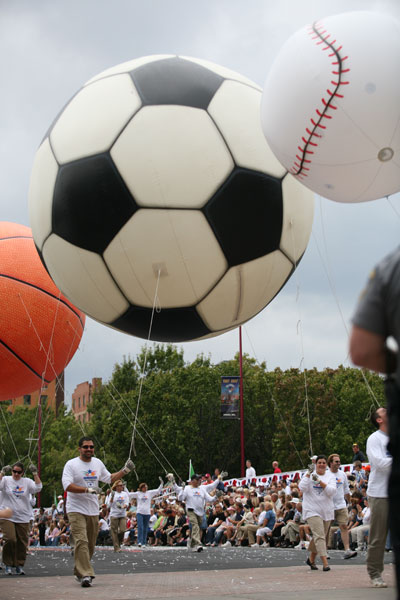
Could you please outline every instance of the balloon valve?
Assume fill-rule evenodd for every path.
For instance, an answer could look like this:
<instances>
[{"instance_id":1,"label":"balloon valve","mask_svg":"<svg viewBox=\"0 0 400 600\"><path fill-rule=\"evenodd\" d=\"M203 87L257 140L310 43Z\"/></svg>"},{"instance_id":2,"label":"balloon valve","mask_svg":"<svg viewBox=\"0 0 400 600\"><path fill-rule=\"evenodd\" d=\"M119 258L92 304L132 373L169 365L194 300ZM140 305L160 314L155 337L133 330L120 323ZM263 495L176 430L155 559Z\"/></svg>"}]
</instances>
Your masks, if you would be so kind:
<instances>
[{"instance_id":1,"label":"balloon valve","mask_svg":"<svg viewBox=\"0 0 400 600\"><path fill-rule=\"evenodd\" d=\"M165 263L163 262L161 263L153 263L152 267L156 278L166 276L168 275L168 271Z\"/></svg>"}]
</instances>

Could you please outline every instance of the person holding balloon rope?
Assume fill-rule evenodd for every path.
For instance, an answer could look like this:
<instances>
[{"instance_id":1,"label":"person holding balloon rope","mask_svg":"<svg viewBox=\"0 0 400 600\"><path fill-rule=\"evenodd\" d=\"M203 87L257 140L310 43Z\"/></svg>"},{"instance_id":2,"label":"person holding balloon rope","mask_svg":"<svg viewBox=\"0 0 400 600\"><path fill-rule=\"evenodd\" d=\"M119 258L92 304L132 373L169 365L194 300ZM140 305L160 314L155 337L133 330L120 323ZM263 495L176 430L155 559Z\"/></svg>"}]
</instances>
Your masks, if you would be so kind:
<instances>
[{"instance_id":1,"label":"person holding balloon rope","mask_svg":"<svg viewBox=\"0 0 400 600\"><path fill-rule=\"evenodd\" d=\"M201 527L203 522L205 502L215 502L218 496L211 496L208 492L216 489L218 484L222 479L221 475L211 484L204 486L200 485L201 476L196 474L191 475L190 485L184 486L178 486L175 482L172 474L168 474L167 478L173 486L179 500L185 502L189 523L191 527L190 544L190 549L194 552L201 552L203 549L201 542Z\"/></svg>"},{"instance_id":2,"label":"person holding balloon rope","mask_svg":"<svg viewBox=\"0 0 400 600\"><path fill-rule=\"evenodd\" d=\"M120 471L111 474L100 459L94 457L94 443L91 437L83 436L78 443L79 456L70 460L65 464L62 476L63 489L68 492L66 508L74 541L74 571L75 579L84 587L90 587L95 576L91 561L98 533L99 521L99 509L98 494L101 490L98 486L99 482L111 484L120 479L135 468L133 461L129 458Z\"/></svg>"},{"instance_id":3,"label":"person holding balloon rope","mask_svg":"<svg viewBox=\"0 0 400 600\"><path fill-rule=\"evenodd\" d=\"M24 476L25 469L23 463L19 461L12 466L6 465L0 470L0 491L2 495L2 502L10 507L12 514L6 511L0 511L0 527L3 532L4 545L3 550L3 562L6 567L5 571L6 575L12 575L14 567L16 575L25 575L23 568L26 560L29 537L30 520L32 513L32 507L30 501L31 495L41 492L42 486L37 469L32 463L29 467L34 480ZM11 470L11 477L5 474Z\"/></svg>"},{"instance_id":4,"label":"person holding balloon rope","mask_svg":"<svg viewBox=\"0 0 400 600\"><path fill-rule=\"evenodd\" d=\"M299 483L299 488L303 494L303 517L312 530L312 540L309 546L310 555L306 562L313 571L319 569L315 564L316 555L319 554L323 564L323 571L330 571L327 558L326 537L330 527L331 522L334 517L334 506L333 499L336 493L336 477L327 467L327 459L323 454L316 457L315 470L312 464Z\"/></svg>"}]
</instances>

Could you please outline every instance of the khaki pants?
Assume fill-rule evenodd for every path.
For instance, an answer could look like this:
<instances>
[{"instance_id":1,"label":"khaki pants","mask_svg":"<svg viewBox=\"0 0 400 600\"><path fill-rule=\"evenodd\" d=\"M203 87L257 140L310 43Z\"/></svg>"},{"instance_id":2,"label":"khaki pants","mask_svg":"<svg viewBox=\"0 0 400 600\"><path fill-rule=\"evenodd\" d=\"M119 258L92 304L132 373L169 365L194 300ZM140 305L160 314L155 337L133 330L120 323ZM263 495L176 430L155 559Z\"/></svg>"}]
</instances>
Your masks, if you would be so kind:
<instances>
[{"instance_id":1,"label":"khaki pants","mask_svg":"<svg viewBox=\"0 0 400 600\"><path fill-rule=\"evenodd\" d=\"M4 565L13 567L25 565L25 563L29 538L29 523L15 523L6 519L0 519L0 527L3 532L3 538L4 542L2 558Z\"/></svg>"},{"instance_id":2,"label":"khaki pants","mask_svg":"<svg viewBox=\"0 0 400 600\"><path fill-rule=\"evenodd\" d=\"M310 527L312 534L312 539L309 545L308 551L312 553L316 553L320 556L327 556L326 537L329 531L331 521L323 521L321 517L318 516L308 517L307 522Z\"/></svg>"},{"instance_id":3,"label":"khaki pants","mask_svg":"<svg viewBox=\"0 0 400 600\"><path fill-rule=\"evenodd\" d=\"M256 531L261 527L257 524L249 524L245 526L244 531L244 538L248 537L249 544L250 546L255 543L256 539L255 537Z\"/></svg>"},{"instance_id":4,"label":"khaki pants","mask_svg":"<svg viewBox=\"0 0 400 600\"><path fill-rule=\"evenodd\" d=\"M115 517L111 517L111 522L110 526L112 539L114 548L115 551L119 550L122 542L124 538L124 534L126 530L126 517L120 517L122 518Z\"/></svg>"},{"instance_id":5,"label":"khaki pants","mask_svg":"<svg viewBox=\"0 0 400 600\"><path fill-rule=\"evenodd\" d=\"M89 576L94 577L94 571L90 561L92 557L94 550L98 533L99 524L99 520L98 516L89 516L76 512L72 512L68 514L71 529L74 539L74 575L80 577Z\"/></svg>"},{"instance_id":6,"label":"khaki pants","mask_svg":"<svg viewBox=\"0 0 400 600\"><path fill-rule=\"evenodd\" d=\"M283 527L281 533L287 538L289 538L290 543L294 543L297 542L299 535L299 526L298 522L290 521L287 525Z\"/></svg>"},{"instance_id":7,"label":"khaki pants","mask_svg":"<svg viewBox=\"0 0 400 600\"><path fill-rule=\"evenodd\" d=\"M202 523L202 517L198 515L192 510L187 511L189 522L191 525L191 532L190 536L191 540L190 547L201 546L201 540L200 527Z\"/></svg>"},{"instance_id":8,"label":"khaki pants","mask_svg":"<svg viewBox=\"0 0 400 600\"><path fill-rule=\"evenodd\" d=\"M388 529L388 498L369 497L368 500L371 512L370 528L368 541L367 570L370 578L381 577L384 567L384 559L385 545Z\"/></svg>"}]
</instances>

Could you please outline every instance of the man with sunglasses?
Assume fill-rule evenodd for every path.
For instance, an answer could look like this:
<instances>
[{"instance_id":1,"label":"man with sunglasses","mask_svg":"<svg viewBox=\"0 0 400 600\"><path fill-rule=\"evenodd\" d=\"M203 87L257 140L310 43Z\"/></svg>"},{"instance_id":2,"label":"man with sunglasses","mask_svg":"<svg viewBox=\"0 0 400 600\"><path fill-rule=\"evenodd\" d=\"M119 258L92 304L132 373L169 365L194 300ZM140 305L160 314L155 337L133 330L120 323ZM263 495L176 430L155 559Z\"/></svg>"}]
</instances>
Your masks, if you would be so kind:
<instances>
[{"instance_id":1,"label":"man with sunglasses","mask_svg":"<svg viewBox=\"0 0 400 600\"><path fill-rule=\"evenodd\" d=\"M34 480L24 476L24 464L18 461L12 466L4 466L0 472L0 492L2 496L2 502L12 508L12 515L7 518L0 518L0 527L3 532L3 561L6 566L5 575L13 575L13 567L16 575L24 575L24 568L29 540L29 532L32 509L30 501L31 496L41 491L42 485L36 467L31 464L29 468L32 473ZM11 476L4 475L11 470Z\"/></svg>"},{"instance_id":2,"label":"man with sunglasses","mask_svg":"<svg viewBox=\"0 0 400 600\"><path fill-rule=\"evenodd\" d=\"M84 436L79 440L78 445L79 456L70 460L65 464L62 477L63 488L67 493L66 509L74 542L74 574L77 581L84 587L90 587L95 576L91 560L94 550L98 533L99 521L99 509L98 494L100 490L99 486L100 482L111 484L134 469L134 464L129 458L121 470L112 474L108 471L102 461L94 457L94 443L90 437Z\"/></svg>"}]
</instances>

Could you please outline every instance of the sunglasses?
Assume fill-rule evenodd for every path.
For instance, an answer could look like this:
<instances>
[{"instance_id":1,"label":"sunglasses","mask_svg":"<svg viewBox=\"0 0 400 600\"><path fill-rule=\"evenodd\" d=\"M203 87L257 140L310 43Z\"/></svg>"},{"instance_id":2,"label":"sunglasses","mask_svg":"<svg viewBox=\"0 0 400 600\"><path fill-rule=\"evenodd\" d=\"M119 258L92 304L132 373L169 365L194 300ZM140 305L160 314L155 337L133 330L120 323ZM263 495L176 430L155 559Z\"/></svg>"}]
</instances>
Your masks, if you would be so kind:
<instances>
[{"instance_id":1,"label":"sunglasses","mask_svg":"<svg viewBox=\"0 0 400 600\"><path fill-rule=\"evenodd\" d=\"M94 449L94 445L82 445L84 446L80 446L84 449Z\"/></svg>"},{"instance_id":2,"label":"sunglasses","mask_svg":"<svg viewBox=\"0 0 400 600\"><path fill-rule=\"evenodd\" d=\"M12 472L16 474L21 474L24 472L22 471L13 469Z\"/></svg>"}]
</instances>

